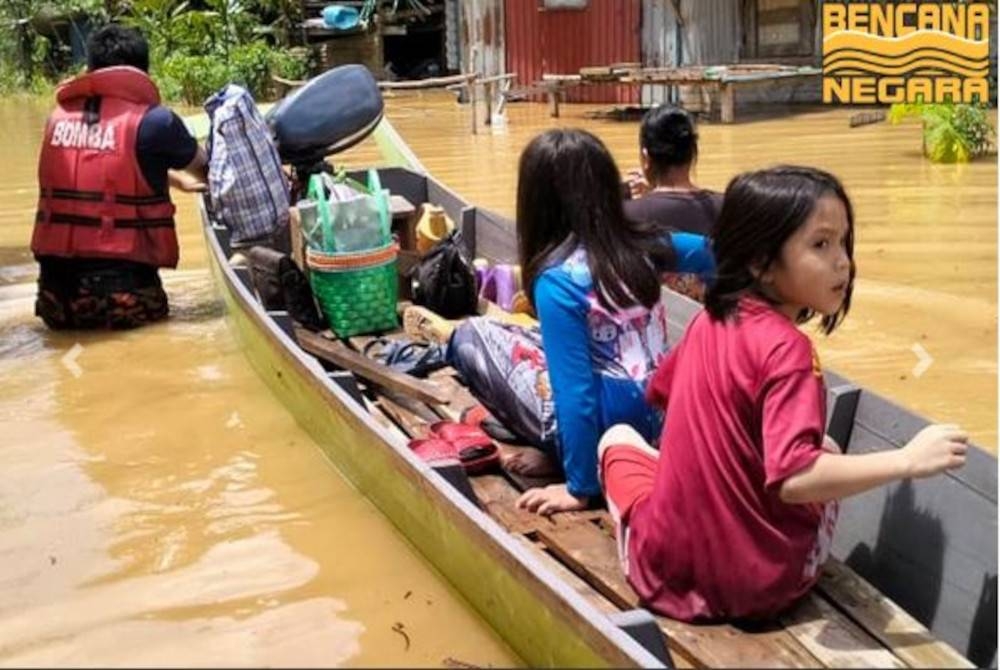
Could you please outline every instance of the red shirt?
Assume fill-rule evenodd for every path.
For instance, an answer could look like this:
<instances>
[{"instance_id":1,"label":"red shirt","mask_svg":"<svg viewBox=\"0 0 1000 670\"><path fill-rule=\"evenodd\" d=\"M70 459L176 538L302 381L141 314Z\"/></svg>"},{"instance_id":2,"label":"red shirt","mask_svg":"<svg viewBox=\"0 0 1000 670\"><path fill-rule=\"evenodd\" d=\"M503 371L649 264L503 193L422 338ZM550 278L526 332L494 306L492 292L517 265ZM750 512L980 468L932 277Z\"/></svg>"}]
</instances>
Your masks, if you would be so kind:
<instances>
[{"instance_id":1,"label":"red shirt","mask_svg":"<svg viewBox=\"0 0 1000 670\"><path fill-rule=\"evenodd\" d=\"M701 311L648 384L647 401L666 410L654 488L650 495L636 504L628 518L629 581L649 608L682 621L769 616L781 610L812 587L829 548L838 504L786 504L779 499L780 482L811 465L821 452L825 426L825 390L819 363L809 339L789 319L757 299L743 299L736 318L719 323Z\"/></svg>"}]
</instances>

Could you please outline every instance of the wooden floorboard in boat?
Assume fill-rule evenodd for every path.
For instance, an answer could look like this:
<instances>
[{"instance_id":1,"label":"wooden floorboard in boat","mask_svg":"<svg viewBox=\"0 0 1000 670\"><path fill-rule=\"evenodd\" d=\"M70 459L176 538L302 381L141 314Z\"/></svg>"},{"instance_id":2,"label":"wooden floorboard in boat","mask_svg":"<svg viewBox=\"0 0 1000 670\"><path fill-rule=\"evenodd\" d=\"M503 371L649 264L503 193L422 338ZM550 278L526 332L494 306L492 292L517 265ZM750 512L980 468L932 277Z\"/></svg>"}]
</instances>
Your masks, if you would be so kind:
<instances>
[{"instance_id":1,"label":"wooden floorboard in boat","mask_svg":"<svg viewBox=\"0 0 1000 670\"><path fill-rule=\"evenodd\" d=\"M489 513L509 531L535 538L571 572L619 609L630 609L638 605L638 599L625 581L617 561L617 555L612 539L591 521L571 523L561 514L548 519L515 508L511 503L519 494L503 476L494 475L472 478L473 487ZM722 667L814 667L824 665L786 632L780 629L760 632L745 632L727 625L695 625L659 618L660 624L671 640L671 650L699 666Z\"/></svg>"},{"instance_id":2,"label":"wooden floorboard in boat","mask_svg":"<svg viewBox=\"0 0 1000 670\"><path fill-rule=\"evenodd\" d=\"M780 618L785 630L826 666L832 668L905 668L905 663L862 628L819 595L814 592L808 594L788 612Z\"/></svg>"},{"instance_id":3,"label":"wooden floorboard in boat","mask_svg":"<svg viewBox=\"0 0 1000 670\"><path fill-rule=\"evenodd\" d=\"M974 666L950 645L937 639L919 622L844 564L831 560L824 566L817 590L893 651L907 666L915 668L970 668Z\"/></svg>"}]
</instances>

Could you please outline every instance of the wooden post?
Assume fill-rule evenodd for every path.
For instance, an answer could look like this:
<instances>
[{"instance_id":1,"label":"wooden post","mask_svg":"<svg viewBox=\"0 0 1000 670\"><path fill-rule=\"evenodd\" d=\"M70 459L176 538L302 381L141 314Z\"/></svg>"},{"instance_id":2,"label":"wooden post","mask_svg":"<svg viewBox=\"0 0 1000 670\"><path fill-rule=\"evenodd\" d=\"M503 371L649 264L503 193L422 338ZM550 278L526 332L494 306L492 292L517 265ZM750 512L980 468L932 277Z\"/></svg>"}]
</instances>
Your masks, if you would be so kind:
<instances>
[{"instance_id":1,"label":"wooden post","mask_svg":"<svg viewBox=\"0 0 1000 670\"><path fill-rule=\"evenodd\" d=\"M550 85L547 94L549 105L550 116L554 118L559 118L559 100L560 92L557 85Z\"/></svg>"},{"instance_id":2,"label":"wooden post","mask_svg":"<svg viewBox=\"0 0 1000 670\"><path fill-rule=\"evenodd\" d=\"M724 82L721 86L721 123L734 123L734 88L732 84Z\"/></svg>"},{"instance_id":3,"label":"wooden post","mask_svg":"<svg viewBox=\"0 0 1000 670\"><path fill-rule=\"evenodd\" d=\"M477 109L478 105L477 98L477 86L475 81L470 81L468 86L469 94L469 102L471 110L471 131L473 135L477 134Z\"/></svg>"},{"instance_id":4,"label":"wooden post","mask_svg":"<svg viewBox=\"0 0 1000 670\"><path fill-rule=\"evenodd\" d=\"M475 80L468 81L469 101L471 112L471 131L473 135L477 134L477 88ZM469 74L478 72L476 64L476 55L477 51L474 44L469 50Z\"/></svg>"},{"instance_id":5,"label":"wooden post","mask_svg":"<svg viewBox=\"0 0 1000 670\"><path fill-rule=\"evenodd\" d=\"M506 93L510 90L512 80L509 78L501 81L499 89L500 93L496 113L500 115L504 114L507 100Z\"/></svg>"},{"instance_id":6,"label":"wooden post","mask_svg":"<svg viewBox=\"0 0 1000 670\"><path fill-rule=\"evenodd\" d=\"M492 80L484 84L485 112L484 125L489 126L492 124L492 113L493 99L495 87L495 84Z\"/></svg>"},{"instance_id":7,"label":"wooden post","mask_svg":"<svg viewBox=\"0 0 1000 670\"><path fill-rule=\"evenodd\" d=\"M291 252L293 260L301 270L305 270L303 239L299 211L297 207L291 207L289 219L289 232L291 243Z\"/></svg>"}]
</instances>

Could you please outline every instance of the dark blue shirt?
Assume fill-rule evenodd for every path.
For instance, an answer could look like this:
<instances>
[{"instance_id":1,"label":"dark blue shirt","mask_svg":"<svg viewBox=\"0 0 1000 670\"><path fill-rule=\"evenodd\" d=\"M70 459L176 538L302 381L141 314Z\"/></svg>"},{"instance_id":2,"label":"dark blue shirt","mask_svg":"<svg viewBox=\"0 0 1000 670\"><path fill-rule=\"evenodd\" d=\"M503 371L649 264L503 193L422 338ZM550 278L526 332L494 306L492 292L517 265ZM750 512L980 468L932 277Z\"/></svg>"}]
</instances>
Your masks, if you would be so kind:
<instances>
[{"instance_id":1,"label":"dark blue shirt","mask_svg":"<svg viewBox=\"0 0 1000 670\"><path fill-rule=\"evenodd\" d=\"M195 156L197 149L197 142L188 131L184 123L174 112L163 106L154 106L147 111L140 123L137 134L136 147L137 160L143 175L155 193L163 194L168 192L167 169L181 169L187 166Z\"/></svg>"}]
</instances>

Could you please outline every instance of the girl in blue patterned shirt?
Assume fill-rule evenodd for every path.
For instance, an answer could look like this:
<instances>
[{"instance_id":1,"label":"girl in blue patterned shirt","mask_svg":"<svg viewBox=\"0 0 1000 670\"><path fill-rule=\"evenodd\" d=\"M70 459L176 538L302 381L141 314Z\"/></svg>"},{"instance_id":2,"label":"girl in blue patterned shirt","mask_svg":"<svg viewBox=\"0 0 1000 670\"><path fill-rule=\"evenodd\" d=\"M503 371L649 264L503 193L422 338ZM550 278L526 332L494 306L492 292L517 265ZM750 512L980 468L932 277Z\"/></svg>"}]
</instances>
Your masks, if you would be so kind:
<instances>
[{"instance_id":1,"label":"girl in blue patterned shirt","mask_svg":"<svg viewBox=\"0 0 1000 670\"><path fill-rule=\"evenodd\" d=\"M658 436L661 416L643 400L646 381L668 351L666 305L662 298L661 281L664 272L694 273L709 281L715 267L706 237L676 232L665 236L644 223L627 220L622 209L619 172L608 150L597 137L585 131L558 129L539 134L525 149L520 160L517 199L517 235L525 288L540 322L543 348L556 416L555 439L549 454L540 450L533 456L515 456L505 459L505 467L514 472L537 475L549 465L561 466L567 482L525 491L518 504L541 515L586 508L600 493L597 472L597 443L605 430L616 423L627 423L651 440Z\"/></svg>"}]
</instances>

